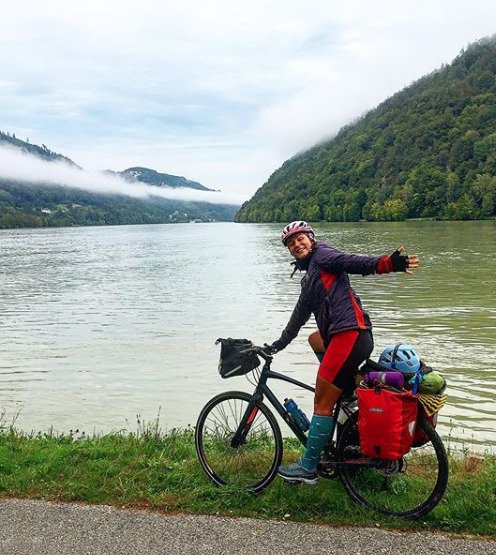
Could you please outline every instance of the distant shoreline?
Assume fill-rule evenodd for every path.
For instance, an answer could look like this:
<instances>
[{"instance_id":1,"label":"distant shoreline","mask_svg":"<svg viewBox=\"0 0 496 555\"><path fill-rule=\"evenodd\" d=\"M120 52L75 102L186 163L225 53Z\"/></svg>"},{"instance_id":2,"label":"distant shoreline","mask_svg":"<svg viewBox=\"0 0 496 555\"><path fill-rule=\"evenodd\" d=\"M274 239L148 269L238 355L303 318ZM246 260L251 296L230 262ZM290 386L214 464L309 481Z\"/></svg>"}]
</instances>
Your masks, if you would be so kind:
<instances>
[{"instance_id":1,"label":"distant shoreline","mask_svg":"<svg viewBox=\"0 0 496 555\"><path fill-rule=\"evenodd\" d=\"M93 224L57 225L19 226L4 227L0 226L0 231L4 230L25 229L62 229L85 228L103 227L153 225L188 224L199 224L234 223L242 225L247 224L253 225L268 224L276 224L283 225L288 222L236 222L232 220L217 220L205 221L197 219L197 221L177 221L159 222L113 223L105 224L97 223ZM437 222L442 223L485 222L496 221L496 216L491 218L466 220L444 220L429 218L412 218L396 221L375 221L361 220L354 222L331 222L327 221L309 222L313 225L326 224L337 224L341 225L360 224L398 224L412 222Z\"/></svg>"}]
</instances>

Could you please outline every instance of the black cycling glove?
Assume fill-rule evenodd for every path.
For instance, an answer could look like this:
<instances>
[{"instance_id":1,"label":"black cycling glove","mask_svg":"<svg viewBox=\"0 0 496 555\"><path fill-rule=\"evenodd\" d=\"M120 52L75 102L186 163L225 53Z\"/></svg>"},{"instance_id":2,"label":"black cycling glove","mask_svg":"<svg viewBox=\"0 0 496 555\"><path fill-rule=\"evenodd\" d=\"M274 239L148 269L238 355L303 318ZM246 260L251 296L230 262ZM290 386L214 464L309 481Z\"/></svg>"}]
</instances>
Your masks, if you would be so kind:
<instances>
[{"instance_id":1,"label":"black cycling glove","mask_svg":"<svg viewBox=\"0 0 496 555\"><path fill-rule=\"evenodd\" d=\"M280 351L283 347L280 344L279 340L277 340L270 345L266 344L264 344L264 349L267 353L271 355L275 354Z\"/></svg>"},{"instance_id":2,"label":"black cycling glove","mask_svg":"<svg viewBox=\"0 0 496 555\"><path fill-rule=\"evenodd\" d=\"M402 255L399 250L395 250L390 257L392 264L392 272L406 272L409 266L408 257L407 255Z\"/></svg>"}]
</instances>

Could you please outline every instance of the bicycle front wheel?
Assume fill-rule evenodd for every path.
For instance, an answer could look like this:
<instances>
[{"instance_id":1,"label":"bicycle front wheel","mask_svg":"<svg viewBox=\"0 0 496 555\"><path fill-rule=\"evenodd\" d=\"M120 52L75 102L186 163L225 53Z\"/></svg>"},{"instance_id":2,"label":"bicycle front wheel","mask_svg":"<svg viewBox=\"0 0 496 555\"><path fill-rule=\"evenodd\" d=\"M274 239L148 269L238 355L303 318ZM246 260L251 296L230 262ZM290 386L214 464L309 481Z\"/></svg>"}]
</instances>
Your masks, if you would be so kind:
<instances>
[{"instance_id":1,"label":"bicycle front wheel","mask_svg":"<svg viewBox=\"0 0 496 555\"><path fill-rule=\"evenodd\" d=\"M430 423L423 419L418 424L430 441L421 447L413 448L399 460L388 460L380 461L363 456L360 452L358 430L358 414L354 414L347 422L338 441L337 450L338 461L343 463L339 470L341 480L347 492L353 500L362 505L384 514L404 518L420 518L432 510L443 497L447 485L448 475L448 462L446 452L441 439Z\"/></svg>"},{"instance_id":2,"label":"bicycle front wheel","mask_svg":"<svg viewBox=\"0 0 496 555\"><path fill-rule=\"evenodd\" d=\"M281 462L283 447L282 438L279 426L273 414L263 403L257 403L250 417L251 424L245 438L239 446L233 447L232 440L246 412L252 396L243 392L226 392L215 397L208 402L200 413L195 430L195 442L197 454L202 467L208 477L218 485L230 485L244 488L257 492L266 487L273 479Z\"/></svg>"}]
</instances>

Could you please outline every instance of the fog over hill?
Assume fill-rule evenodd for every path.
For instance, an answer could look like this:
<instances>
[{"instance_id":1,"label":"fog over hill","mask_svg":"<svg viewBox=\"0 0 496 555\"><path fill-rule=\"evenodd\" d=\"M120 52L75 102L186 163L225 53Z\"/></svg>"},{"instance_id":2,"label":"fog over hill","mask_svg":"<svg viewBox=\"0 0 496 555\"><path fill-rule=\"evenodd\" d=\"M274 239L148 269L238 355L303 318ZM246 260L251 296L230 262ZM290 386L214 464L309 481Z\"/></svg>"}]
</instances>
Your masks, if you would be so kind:
<instances>
[{"instance_id":1,"label":"fog over hill","mask_svg":"<svg viewBox=\"0 0 496 555\"><path fill-rule=\"evenodd\" d=\"M159 223L196 220L207 221L232 219L240 201L239 197L210 190L199 183L146 168L131 168L122 172L88 172L63 155L52 152L45 146L40 147L2 133L0 137L0 227L52 225L88 225L112 223ZM130 199L139 199L141 203L132 202L130 207Z\"/></svg>"},{"instance_id":2,"label":"fog over hill","mask_svg":"<svg viewBox=\"0 0 496 555\"><path fill-rule=\"evenodd\" d=\"M67 157L51 151L44 145L40 147L4 133L0 132L0 179L11 179L21 183L35 183L50 184L83 189L94 192L103 192L142 197L151 195L175 199L194 200L232 204L240 204L241 198L236 195L226 195L210 189L195 181L188 180L184 177L161 173L148 168L132 167L121 172L110 170L99 172L87 172ZM137 188L128 187L130 183L144 183L162 188L161 193L155 189ZM188 189L217 193L213 196L193 195Z\"/></svg>"}]
</instances>

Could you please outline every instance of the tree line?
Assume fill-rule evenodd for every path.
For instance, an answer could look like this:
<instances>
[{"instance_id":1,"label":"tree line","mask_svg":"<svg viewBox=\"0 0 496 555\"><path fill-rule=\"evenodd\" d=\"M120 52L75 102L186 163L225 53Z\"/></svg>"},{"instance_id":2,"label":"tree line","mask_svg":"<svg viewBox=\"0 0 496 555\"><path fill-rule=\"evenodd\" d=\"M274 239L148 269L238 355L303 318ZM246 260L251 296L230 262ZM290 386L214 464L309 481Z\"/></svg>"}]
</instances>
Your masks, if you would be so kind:
<instances>
[{"instance_id":1,"label":"tree line","mask_svg":"<svg viewBox=\"0 0 496 555\"><path fill-rule=\"evenodd\" d=\"M70 188L53 186L33 186L5 181L0 183L0 228L52 227L172 223L181 223L193 221L232 221L237 207L229 205L220 205L201 202L178 201L154 197L147 199L140 199L122 195L103 195Z\"/></svg>"}]
</instances>

